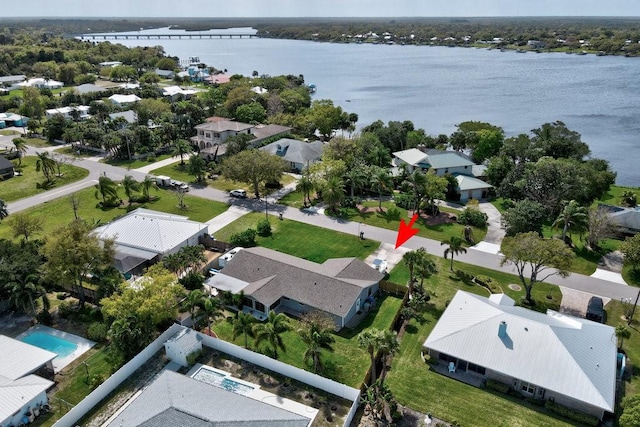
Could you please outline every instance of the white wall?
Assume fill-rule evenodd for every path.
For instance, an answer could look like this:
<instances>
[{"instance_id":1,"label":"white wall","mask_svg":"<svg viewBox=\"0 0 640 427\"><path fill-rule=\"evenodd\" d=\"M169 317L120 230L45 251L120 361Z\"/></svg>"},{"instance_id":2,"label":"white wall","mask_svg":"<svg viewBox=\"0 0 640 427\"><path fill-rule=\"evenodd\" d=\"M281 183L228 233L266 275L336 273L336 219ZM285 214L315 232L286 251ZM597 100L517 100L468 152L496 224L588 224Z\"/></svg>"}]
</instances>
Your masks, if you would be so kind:
<instances>
[{"instance_id":1,"label":"white wall","mask_svg":"<svg viewBox=\"0 0 640 427\"><path fill-rule=\"evenodd\" d=\"M352 421L359 403L360 390L354 388L303 370L216 338L211 337L204 334L198 333L202 339L203 345L241 359L295 380L308 384L316 388L354 402L346 418L344 426L348 426ZM113 391L136 370L162 348L167 340L185 328L179 325L174 324L129 362L121 368L53 425L56 427L74 427L77 421L81 418Z\"/></svg>"},{"instance_id":2,"label":"white wall","mask_svg":"<svg viewBox=\"0 0 640 427\"><path fill-rule=\"evenodd\" d=\"M47 403L47 396L45 390L35 397L28 402L25 402L21 410L20 410L14 415L9 417L3 421L1 425L4 426L6 421L6 425L13 425L17 426L22 424L22 419L27 412L27 408L30 408L30 411L39 405L43 405Z\"/></svg>"},{"instance_id":3,"label":"white wall","mask_svg":"<svg viewBox=\"0 0 640 427\"><path fill-rule=\"evenodd\" d=\"M146 362L163 347L164 343L182 329L181 325L174 324L162 334L141 352L130 361L122 367L73 408L58 421L53 425L56 427L72 427L76 425L77 421L97 405L110 393L118 387L121 383L135 372L140 366Z\"/></svg>"}]
</instances>

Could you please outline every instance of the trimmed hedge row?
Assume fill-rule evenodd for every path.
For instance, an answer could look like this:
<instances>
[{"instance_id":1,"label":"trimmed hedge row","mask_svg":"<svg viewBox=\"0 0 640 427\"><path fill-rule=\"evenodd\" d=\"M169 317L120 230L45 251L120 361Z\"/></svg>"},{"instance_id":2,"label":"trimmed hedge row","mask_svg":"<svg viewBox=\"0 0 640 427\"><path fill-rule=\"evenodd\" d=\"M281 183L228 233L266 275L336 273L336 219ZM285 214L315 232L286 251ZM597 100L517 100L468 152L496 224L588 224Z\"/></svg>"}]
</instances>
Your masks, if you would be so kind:
<instances>
[{"instance_id":1,"label":"trimmed hedge row","mask_svg":"<svg viewBox=\"0 0 640 427\"><path fill-rule=\"evenodd\" d=\"M509 385L501 382L489 379L487 379L486 384L486 388L505 394L507 394L509 389Z\"/></svg>"},{"instance_id":2,"label":"trimmed hedge row","mask_svg":"<svg viewBox=\"0 0 640 427\"><path fill-rule=\"evenodd\" d=\"M563 417L585 424L591 426L597 426L600 421L597 417L579 412L569 408L562 405L556 404L548 399L545 404L545 408Z\"/></svg>"}]
</instances>

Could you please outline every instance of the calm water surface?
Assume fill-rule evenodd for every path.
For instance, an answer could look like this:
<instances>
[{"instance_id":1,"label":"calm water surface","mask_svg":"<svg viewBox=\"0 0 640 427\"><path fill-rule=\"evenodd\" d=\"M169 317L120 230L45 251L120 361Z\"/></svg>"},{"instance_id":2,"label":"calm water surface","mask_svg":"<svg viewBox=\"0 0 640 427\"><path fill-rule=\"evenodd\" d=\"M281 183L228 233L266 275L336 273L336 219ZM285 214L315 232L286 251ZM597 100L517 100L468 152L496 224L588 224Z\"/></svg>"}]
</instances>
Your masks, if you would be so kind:
<instances>
[{"instance_id":1,"label":"calm water surface","mask_svg":"<svg viewBox=\"0 0 640 427\"><path fill-rule=\"evenodd\" d=\"M262 39L206 39L164 40L118 40L125 45L162 45L167 53L185 60L194 55L210 66L249 76L254 70L262 74L304 74L306 83L315 83L318 89L314 99L330 99L347 111L358 113L360 128L376 120L410 120L430 134L452 133L458 123L467 120L481 120L503 127L508 136L529 132L546 122L561 120L571 129L581 133L583 141L589 144L594 157L607 159L618 174L617 183L624 185L640 186L640 175L636 169L640 156L640 58L582 56L557 53L519 53L483 49L416 46L320 43L290 40ZM166 29L140 32L166 32Z\"/></svg>"}]
</instances>

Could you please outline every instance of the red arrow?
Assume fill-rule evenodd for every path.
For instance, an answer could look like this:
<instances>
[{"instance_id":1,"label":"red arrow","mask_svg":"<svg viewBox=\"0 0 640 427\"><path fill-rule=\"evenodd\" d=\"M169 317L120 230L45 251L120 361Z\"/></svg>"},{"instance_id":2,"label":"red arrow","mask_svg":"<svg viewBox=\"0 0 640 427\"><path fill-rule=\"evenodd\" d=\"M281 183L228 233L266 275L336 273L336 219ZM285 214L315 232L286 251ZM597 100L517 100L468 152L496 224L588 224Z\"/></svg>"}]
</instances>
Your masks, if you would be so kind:
<instances>
[{"instance_id":1,"label":"red arrow","mask_svg":"<svg viewBox=\"0 0 640 427\"><path fill-rule=\"evenodd\" d=\"M404 223L406 222L402 218L399 227L398 234L395 247L396 249L403 244L412 237L420 231L416 228L412 228L414 224L418 217L417 213L413 215L413 216L409 224Z\"/></svg>"}]
</instances>

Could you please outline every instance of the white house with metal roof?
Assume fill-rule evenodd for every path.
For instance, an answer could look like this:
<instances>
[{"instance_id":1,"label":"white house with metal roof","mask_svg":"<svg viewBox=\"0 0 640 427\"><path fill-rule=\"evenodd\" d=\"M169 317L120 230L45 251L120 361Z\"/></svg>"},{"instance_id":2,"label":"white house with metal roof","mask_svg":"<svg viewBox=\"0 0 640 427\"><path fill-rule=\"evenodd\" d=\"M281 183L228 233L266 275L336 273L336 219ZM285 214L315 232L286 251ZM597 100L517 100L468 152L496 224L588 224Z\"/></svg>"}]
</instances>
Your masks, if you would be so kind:
<instances>
[{"instance_id":1,"label":"white house with metal roof","mask_svg":"<svg viewBox=\"0 0 640 427\"><path fill-rule=\"evenodd\" d=\"M126 106L137 102L141 100L141 98L134 94L122 95L124 94L115 94L110 96L108 99L110 100L115 104L121 106Z\"/></svg>"},{"instance_id":2,"label":"white house with metal roof","mask_svg":"<svg viewBox=\"0 0 640 427\"><path fill-rule=\"evenodd\" d=\"M49 380L33 374L33 373L42 369L49 369L53 372L51 361L58 355L9 337L0 334L0 426L21 425L33 421L33 414L35 409L40 407L48 402L46 392L54 383Z\"/></svg>"},{"instance_id":3,"label":"white house with metal roof","mask_svg":"<svg viewBox=\"0 0 640 427\"><path fill-rule=\"evenodd\" d=\"M200 236L208 234L208 224L189 220L187 217L138 208L125 216L95 229L96 235L101 239L113 239L115 243L116 255L116 268L123 273L129 272L139 266L155 262L167 255L173 254L183 247L198 245Z\"/></svg>"},{"instance_id":4,"label":"white house with metal roof","mask_svg":"<svg viewBox=\"0 0 640 427\"><path fill-rule=\"evenodd\" d=\"M461 371L502 382L526 396L548 400L597 417L601 419L606 412L613 413L615 406L617 355L617 343L613 327L587 320L564 315L549 309L546 314L515 306L512 299L502 294L493 295L488 298L462 291L458 291L423 345L433 360L438 360L450 366L450 370Z\"/></svg>"}]
</instances>

